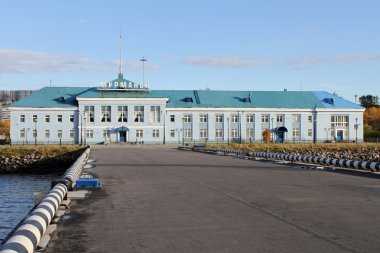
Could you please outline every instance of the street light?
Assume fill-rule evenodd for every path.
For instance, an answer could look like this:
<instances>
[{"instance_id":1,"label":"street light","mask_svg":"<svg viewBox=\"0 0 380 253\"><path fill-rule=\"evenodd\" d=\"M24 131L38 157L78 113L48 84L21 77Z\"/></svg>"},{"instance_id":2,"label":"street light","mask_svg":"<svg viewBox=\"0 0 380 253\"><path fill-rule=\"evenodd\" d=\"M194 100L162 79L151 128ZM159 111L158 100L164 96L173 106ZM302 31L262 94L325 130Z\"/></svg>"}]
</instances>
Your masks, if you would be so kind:
<instances>
[{"instance_id":1,"label":"street light","mask_svg":"<svg viewBox=\"0 0 380 253\"><path fill-rule=\"evenodd\" d=\"M230 118L227 118L228 126L228 143L229 145L230 137L230 126L229 122Z\"/></svg>"},{"instance_id":2,"label":"street light","mask_svg":"<svg viewBox=\"0 0 380 253\"><path fill-rule=\"evenodd\" d=\"M83 128L83 113L80 114L81 122L81 126L80 131L81 129L80 134L80 146L82 146L83 142L83 131L84 133Z\"/></svg>"},{"instance_id":3,"label":"street light","mask_svg":"<svg viewBox=\"0 0 380 253\"><path fill-rule=\"evenodd\" d=\"M88 116L86 112L84 114L83 120L84 118L84 132L83 130L84 134L84 146L86 146L87 133L86 130L87 132L86 128L87 116Z\"/></svg>"},{"instance_id":4,"label":"street light","mask_svg":"<svg viewBox=\"0 0 380 253\"><path fill-rule=\"evenodd\" d=\"M239 122L239 142L241 145L242 141L242 137L241 126L242 128L241 123L241 118L244 112L244 111L238 111ZM239 114L239 112L241 112L241 114Z\"/></svg>"},{"instance_id":5,"label":"street light","mask_svg":"<svg viewBox=\"0 0 380 253\"><path fill-rule=\"evenodd\" d=\"M184 128L185 119L183 116L182 120L183 124L183 129L182 127L183 131L182 131L183 133L182 136L183 134L182 139L182 144L184 147L184 133L185 135Z\"/></svg>"},{"instance_id":6,"label":"street light","mask_svg":"<svg viewBox=\"0 0 380 253\"><path fill-rule=\"evenodd\" d=\"M165 125L166 121L165 123L166 119L166 110L164 114L161 110L161 114L164 125L163 123L163 144L167 143L166 142L165 137L166 139L166 132Z\"/></svg>"},{"instance_id":7,"label":"street light","mask_svg":"<svg viewBox=\"0 0 380 253\"><path fill-rule=\"evenodd\" d=\"M358 123L358 118L355 118L355 123L354 127L356 136L355 137L355 142L357 145L358 141L357 133L358 131L358 125L357 121Z\"/></svg>"},{"instance_id":8,"label":"street light","mask_svg":"<svg viewBox=\"0 0 380 253\"><path fill-rule=\"evenodd\" d=\"M271 131L271 135L272 143L274 143L274 138L273 131L274 123L273 125L274 118L271 118L271 125L272 123Z\"/></svg>"},{"instance_id":9,"label":"street light","mask_svg":"<svg viewBox=\"0 0 380 253\"><path fill-rule=\"evenodd\" d=\"M141 59L139 60L142 61L143 65L143 86L145 83L145 62L148 60L144 57Z\"/></svg>"},{"instance_id":10,"label":"street light","mask_svg":"<svg viewBox=\"0 0 380 253\"><path fill-rule=\"evenodd\" d=\"M35 125L34 135L35 139L35 148L37 145L37 127L36 129L37 125L37 120L36 118Z\"/></svg>"}]
</instances>

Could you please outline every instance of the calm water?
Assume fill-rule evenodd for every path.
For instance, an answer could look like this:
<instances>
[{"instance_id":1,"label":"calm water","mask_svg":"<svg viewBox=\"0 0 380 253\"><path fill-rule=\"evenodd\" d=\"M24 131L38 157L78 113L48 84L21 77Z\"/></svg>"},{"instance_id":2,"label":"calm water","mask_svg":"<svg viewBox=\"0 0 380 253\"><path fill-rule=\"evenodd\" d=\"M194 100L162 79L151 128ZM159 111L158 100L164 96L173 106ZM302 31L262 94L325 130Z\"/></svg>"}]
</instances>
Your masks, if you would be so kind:
<instances>
[{"instance_id":1,"label":"calm water","mask_svg":"<svg viewBox=\"0 0 380 253\"><path fill-rule=\"evenodd\" d=\"M51 176L19 175L0 175L0 242L6 237L19 222L31 209L34 205L34 192L43 192L45 195L50 189L50 183L55 178Z\"/></svg>"}]
</instances>

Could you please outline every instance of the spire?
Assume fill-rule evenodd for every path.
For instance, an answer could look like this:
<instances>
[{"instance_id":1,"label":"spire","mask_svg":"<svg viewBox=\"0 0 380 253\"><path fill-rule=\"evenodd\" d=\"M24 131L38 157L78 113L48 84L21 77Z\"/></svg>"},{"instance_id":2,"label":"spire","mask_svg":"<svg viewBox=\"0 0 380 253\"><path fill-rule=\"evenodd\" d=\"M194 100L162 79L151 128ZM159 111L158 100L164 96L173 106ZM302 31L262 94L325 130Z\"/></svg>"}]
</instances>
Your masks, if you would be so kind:
<instances>
[{"instance_id":1,"label":"spire","mask_svg":"<svg viewBox=\"0 0 380 253\"><path fill-rule=\"evenodd\" d=\"M123 74L122 58L122 30L120 27L120 56L119 75L122 76Z\"/></svg>"}]
</instances>

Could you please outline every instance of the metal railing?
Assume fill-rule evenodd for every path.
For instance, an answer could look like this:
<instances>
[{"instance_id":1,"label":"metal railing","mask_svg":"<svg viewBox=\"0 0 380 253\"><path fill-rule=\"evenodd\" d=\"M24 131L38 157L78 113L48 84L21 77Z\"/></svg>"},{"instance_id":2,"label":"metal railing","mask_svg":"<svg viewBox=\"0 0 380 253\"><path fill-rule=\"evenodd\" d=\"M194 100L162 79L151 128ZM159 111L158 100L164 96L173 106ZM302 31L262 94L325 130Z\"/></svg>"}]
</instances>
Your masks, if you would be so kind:
<instances>
[{"instance_id":1,"label":"metal railing","mask_svg":"<svg viewBox=\"0 0 380 253\"><path fill-rule=\"evenodd\" d=\"M79 176L83 167L88 159L91 148L87 148L83 153L65 173L62 178L52 181L52 188L48 194L29 215L25 220L21 222L13 234L6 241L0 249L0 253L15 253L20 252L33 253L40 241L52 219L53 219L62 201L66 196L68 191L72 189L76 180Z\"/></svg>"}]
</instances>

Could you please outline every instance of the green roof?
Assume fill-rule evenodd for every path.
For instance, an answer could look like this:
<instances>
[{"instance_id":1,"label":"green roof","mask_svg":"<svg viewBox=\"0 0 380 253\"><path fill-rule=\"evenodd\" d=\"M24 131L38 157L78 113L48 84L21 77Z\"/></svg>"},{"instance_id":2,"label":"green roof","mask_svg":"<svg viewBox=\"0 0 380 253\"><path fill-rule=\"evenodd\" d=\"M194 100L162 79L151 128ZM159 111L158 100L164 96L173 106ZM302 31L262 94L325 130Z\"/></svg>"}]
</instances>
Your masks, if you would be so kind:
<instances>
[{"instance_id":1,"label":"green roof","mask_svg":"<svg viewBox=\"0 0 380 253\"><path fill-rule=\"evenodd\" d=\"M172 108L297 108L301 109L318 108L344 108L361 109L362 107L344 99L326 92L316 91L229 91L207 90L160 90L140 91L101 91L96 88L82 87L45 87L29 96L22 99L12 104L11 107L43 107L41 108L56 107L66 108L78 106L76 98L168 98L167 108ZM60 99L62 96L64 100Z\"/></svg>"},{"instance_id":2,"label":"green roof","mask_svg":"<svg viewBox=\"0 0 380 253\"><path fill-rule=\"evenodd\" d=\"M93 88L85 87L45 87L10 105L10 107L24 107L47 108L52 107L65 108L75 107L78 105L76 97L86 91ZM62 96L64 100L59 101Z\"/></svg>"}]
</instances>

